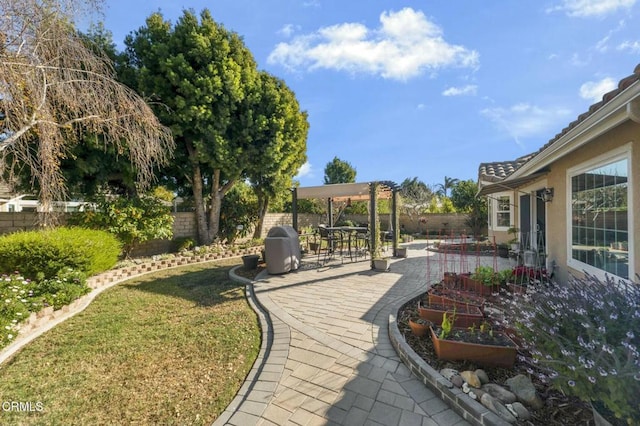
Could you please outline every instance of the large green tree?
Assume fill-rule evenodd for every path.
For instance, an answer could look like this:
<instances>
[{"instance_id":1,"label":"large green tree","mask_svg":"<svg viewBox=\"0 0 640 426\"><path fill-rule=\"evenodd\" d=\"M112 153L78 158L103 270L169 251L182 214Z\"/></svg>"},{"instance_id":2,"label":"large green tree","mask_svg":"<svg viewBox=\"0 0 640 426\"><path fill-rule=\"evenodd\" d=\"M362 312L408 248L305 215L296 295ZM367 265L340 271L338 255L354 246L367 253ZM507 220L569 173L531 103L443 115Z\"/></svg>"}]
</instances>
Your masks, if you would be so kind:
<instances>
[{"instance_id":1,"label":"large green tree","mask_svg":"<svg viewBox=\"0 0 640 426\"><path fill-rule=\"evenodd\" d=\"M254 59L239 35L216 23L207 9L198 16L192 11L185 11L173 27L159 12L146 19L146 24L125 39L126 55L129 69L124 74L125 80L140 93L154 100L152 105L161 122L171 128L176 144L175 162L165 172L167 181L182 192L191 191L194 200L199 242L208 245L218 236L222 199L236 182L245 177L247 165L255 160L256 150L252 149L254 120L250 96L256 93L259 77Z\"/></svg>"},{"instance_id":2,"label":"large green tree","mask_svg":"<svg viewBox=\"0 0 640 426\"><path fill-rule=\"evenodd\" d=\"M324 184L353 183L356 181L356 170L349 162L341 160L337 157L333 157L335 158L325 166L324 173Z\"/></svg>"},{"instance_id":3,"label":"large green tree","mask_svg":"<svg viewBox=\"0 0 640 426\"><path fill-rule=\"evenodd\" d=\"M253 132L251 150L256 152L247 168L247 176L252 184L258 200L258 222L253 236L258 239L262 232L264 218L269 208L270 201L284 188L292 188L292 178L306 160L306 142L309 126L306 113L301 111L295 95L283 81L265 72L260 72L260 78L255 95L249 98L254 101L250 108L253 113L253 125L248 129Z\"/></svg>"}]
</instances>

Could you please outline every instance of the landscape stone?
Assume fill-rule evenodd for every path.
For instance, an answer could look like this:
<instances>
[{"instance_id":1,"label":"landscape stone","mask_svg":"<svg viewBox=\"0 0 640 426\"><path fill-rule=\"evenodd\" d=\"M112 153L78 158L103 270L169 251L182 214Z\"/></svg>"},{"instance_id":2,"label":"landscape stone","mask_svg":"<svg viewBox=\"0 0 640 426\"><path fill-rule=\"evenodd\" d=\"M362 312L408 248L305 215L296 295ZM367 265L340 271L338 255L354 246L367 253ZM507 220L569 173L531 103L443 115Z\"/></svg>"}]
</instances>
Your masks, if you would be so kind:
<instances>
[{"instance_id":1,"label":"landscape stone","mask_svg":"<svg viewBox=\"0 0 640 426\"><path fill-rule=\"evenodd\" d=\"M486 372L482 369L477 369L475 372L475 373L480 380L480 381L483 385L489 383L490 381L488 376Z\"/></svg>"},{"instance_id":2,"label":"landscape stone","mask_svg":"<svg viewBox=\"0 0 640 426\"><path fill-rule=\"evenodd\" d=\"M475 392L474 391L470 391L468 394L470 398L474 399L472 400L477 400L478 398Z\"/></svg>"},{"instance_id":3,"label":"landscape stone","mask_svg":"<svg viewBox=\"0 0 640 426\"><path fill-rule=\"evenodd\" d=\"M533 384L529 378L521 374L507 380L506 384L515 395L520 402L535 409L539 409L543 407L543 402L537 394Z\"/></svg>"},{"instance_id":4,"label":"landscape stone","mask_svg":"<svg viewBox=\"0 0 640 426\"><path fill-rule=\"evenodd\" d=\"M511 404L512 407L517 414L519 419L528 420L532 417L529 411L524 405L519 402L514 402L516 403Z\"/></svg>"},{"instance_id":5,"label":"landscape stone","mask_svg":"<svg viewBox=\"0 0 640 426\"><path fill-rule=\"evenodd\" d=\"M497 384L489 383L482 385L481 389L485 391L502 402L502 403L509 404L513 403L517 401L516 395L512 392Z\"/></svg>"},{"instance_id":6,"label":"landscape stone","mask_svg":"<svg viewBox=\"0 0 640 426\"><path fill-rule=\"evenodd\" d=\"M478 377L474 372L470 371L464 371L460 373L460 374L465 381L465 382L469 384L469 386L476 388L480 388L481 387L481 383L479 378Z\"/></svg>"},{"instance_id":7,"label":"landscape stone","mask_svg":"<svg viewBox=\"0 0 640 426\"><path fill-rule=\"evenodd\" d=\"M452 377L459 374L459 373L457 370L449 368L445 368L441 370L440 369L440 374L445 378L450 381Z\"/></svg>"},{"instance_id":8,"label":"landscape stone","mask_svg":"<svg viewBox=\"0 0 640 426\"><path fill-rule=\"evenodd\" d=\"M510 423L515 423L517 420L515 416L498 400L486 392L480 399L481 404L499 416L504 420Z\"/></svg>"},{"instance_id":9,"label":"landscape stone","mask_svg":"<svg viewBox=\"0 0 640 426\"><path fill-rule=\"evenodd\" d=\"M462 390L464 393L468 394L470 392L470 388L468 384L469 383L463 383Z\"/></svg>"},{"instance_id":10,"label":"landscape stone","mask_svg":"<svg viewBox=\"0 0 640 426\"><path fill-rule=\"evenodd\" d=\"M464 382L463 378L459 375L454 375L450 380L452 384L458 388L461 388L465 382Z\"/></svg>"}]
</instances>

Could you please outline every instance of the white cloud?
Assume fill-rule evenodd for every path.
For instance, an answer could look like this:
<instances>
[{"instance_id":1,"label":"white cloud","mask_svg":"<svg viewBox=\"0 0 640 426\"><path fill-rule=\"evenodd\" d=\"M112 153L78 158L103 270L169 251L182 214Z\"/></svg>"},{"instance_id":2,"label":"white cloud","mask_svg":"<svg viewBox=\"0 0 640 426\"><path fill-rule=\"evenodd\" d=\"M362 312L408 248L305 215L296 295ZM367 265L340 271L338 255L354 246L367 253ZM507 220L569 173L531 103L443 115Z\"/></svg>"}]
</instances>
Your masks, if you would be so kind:
<instances>
[{"instance_id":1,"label":"white cloud","mask_svg":"<svg viewBox=\"0 0 640 426\"><path fill-rule=\"evenodd\" d=\"M417 105L417 109L420 110L426 109L424 108L426 107L425 104L421 103Z\"/></svg>"},{"instance_id":2,"label":"white cloud","mask_svg":"<svg viewBox=\"0 0 640 426\"><path fill-rule=\"evenodd\" d=\"M547 9L547 12L563 11L570 17L593 17L602 16L616 12L621 9L629 9L635 4L636 0L562 0L560 5Z\"/></svg>"},{"instance_id":3,"label":"white cloud","mask_svg":"<svg viewBox=\"0 0 640 426\"><path fill-rule=\"evenodd\" d=\"M307 161L300 167L295 177L296 178L309 177L313 177L313 168L311 164Z\"/></svg>"},{"instance_id":4,"label":"white cloud","mask_svg":"<svg viewBox=\"0 0 640 426\"><path fill-rule=\"evenodd\" d=\"M515 143L525 149L521 139L534 136L549 137L565 123L571 111L562 107L543 108L526 103L520 103L507 108L500 107L483 109L480 113L491 121L500 129L506 132L514 139Z\"/></svg>"},{"instance_id":5,"label":"white cloud","mask_svg":"<svg viewBox=\"0 0 640 426\"><path fill-rule=\"evenodd\" d=\"M585 99L593 101L594 103L600 101L603 95L608 92L616 88L616 82L611 78L607 77L599 81L591 82L587 82L581 85L579 92L581 97Z\"/></svg>"},{"instance_id":6,"label":"white cloud","mask_svg":"<svg viewBox=\"0 0 640 426\"><path fill-rule=\"evenodd\" d=\"M476 95L477 91L477 85L468 85L461 87L451 87L443 91L442 94L444 96L457 96L472 95Z\"/></svg>"},{"instance_id":7,"label":"white cloud","mask_svg":"<svg viewBox=\"0 0 640 426\"><path fill-rule=\"evenodd\" d=\"M292 24L285 24L278 32L278 34L282 35L287 38L292 36L295 31L299 29L299 27Z\"/></svg>"},{"instance_id":8,"label":"white cloud","mask_svg":"<svg viewBox=\"0 0 640 426\"><path fill-rule=\"evenodd\" d=\"M637 41L625 41L616 47L617 50L624 51L628 51L633 54L637 54L640 53L640 41L635 40Z\"/></svg>"},{"instance_id":9,"label":"white cloud","mask_svg":"<svg viewBox=\"0 0 640 426\"><path fill-rule=\"evenodd\" d=\"M405 8L397 12L383 12L380 16L380 28L370 29L359 23L344 23L322 28L313 33L294 37L291 42L278 44L268 57L269 64L279 64L292 70L306 69L311 70L320 68L357 73L366 73L379 75L385 78L403 80L418 76L427 70L435 71L447 67L461 67L476 68L479 63L479 53L461 46L450 44L444 40L441 28L429 21L421 11L416 11L410 8Z\"/></svg>"}]
</instances>

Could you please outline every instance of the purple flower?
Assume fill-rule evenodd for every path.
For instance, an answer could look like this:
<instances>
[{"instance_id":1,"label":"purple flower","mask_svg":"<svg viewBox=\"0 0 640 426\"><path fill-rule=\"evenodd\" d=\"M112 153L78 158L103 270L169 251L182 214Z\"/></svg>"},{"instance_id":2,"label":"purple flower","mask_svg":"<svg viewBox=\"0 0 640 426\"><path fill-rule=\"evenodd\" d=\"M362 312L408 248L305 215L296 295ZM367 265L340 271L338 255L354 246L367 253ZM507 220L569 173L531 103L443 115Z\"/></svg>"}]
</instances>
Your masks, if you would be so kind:
<instances>
[{"instance_id":1,"label":"purple flower","mask_svg":"<svg viewBox=\"0 0 640 426\"><path fill-rule=\"evenodd\" d=\"M574 382L576 381L570 380L567 382L569 386L574 387L576 383Z\"/></svg>"},{"instance_id":2,"label":"purple flower","mask_svg":"<svg viewBox=\"0 0 640 426\"><path fill-rule=\"evenodd\" d=\"M596 382L596 378L591 376L588 376L588 380L593 384L597 383Z\"/></svg>"}]
</instances>

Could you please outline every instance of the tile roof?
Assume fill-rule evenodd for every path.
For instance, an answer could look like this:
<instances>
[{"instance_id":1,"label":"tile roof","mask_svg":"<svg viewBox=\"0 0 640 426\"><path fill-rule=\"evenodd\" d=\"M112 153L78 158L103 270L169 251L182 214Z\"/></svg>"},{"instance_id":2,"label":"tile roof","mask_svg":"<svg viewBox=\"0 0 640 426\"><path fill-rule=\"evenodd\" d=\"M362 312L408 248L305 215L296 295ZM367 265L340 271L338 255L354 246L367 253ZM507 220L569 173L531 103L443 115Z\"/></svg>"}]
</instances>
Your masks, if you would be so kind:
<instances>
[{"instance_id":1,"label":"tile roof","mask_svg":"<svg viewBox=\"0 0 640 426\"><path fill-rule=\"evenodd\" d=\"M620 80L616 89L604 94L602 100L596 103L591 105L587 111L580 115L559 133L536 152L529 154L512 161L485 163L480 164L478 173L479 181L490 182L499 182L507 177L528 161L552 145L566 134L617 96L634 83L640 80L640 63L635 68L632 74Z\"/></svg>"},{"instance_id":2,"label":"tile roof","mask_svg":"<svg viewBox=\"0 0 640 426\"><path fill-rule=\"evenodd\" d=\"M502 180L511 174L529 160L535 154L528 154L515 160L509 161L497 162L481 163L479 167L479 180L486 182L497 182Z\"/></svg>"}]
</instances>

